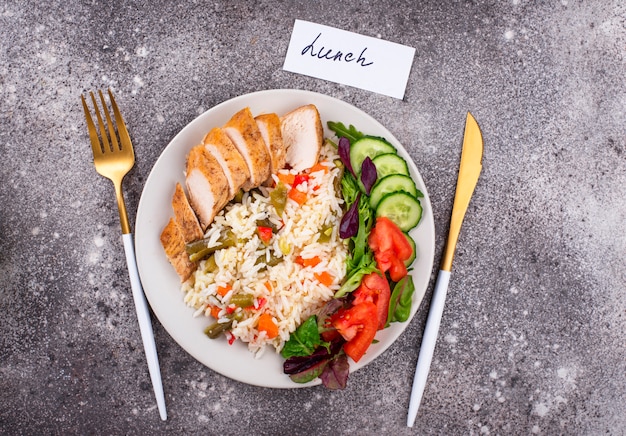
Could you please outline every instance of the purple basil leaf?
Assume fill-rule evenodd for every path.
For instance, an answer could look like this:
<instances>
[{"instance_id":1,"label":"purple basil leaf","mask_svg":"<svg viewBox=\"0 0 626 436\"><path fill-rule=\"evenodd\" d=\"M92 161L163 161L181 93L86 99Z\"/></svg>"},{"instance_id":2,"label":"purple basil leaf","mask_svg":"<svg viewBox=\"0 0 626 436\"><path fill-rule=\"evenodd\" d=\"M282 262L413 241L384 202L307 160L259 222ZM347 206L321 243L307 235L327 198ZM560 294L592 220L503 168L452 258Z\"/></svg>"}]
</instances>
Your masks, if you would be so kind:
<instances>
[{"instance_id":1,"label":"purple basil leaf","mask_svg":"<svg viewBox=\"0 0 626 436\"><path fill-rule=\"evenodd\" d=\"M338 153L343 164L349 171L356 179L356 175L352 167L350 159L350 142L346 137L341 137L339 140L338 149Z\"/></svg>"},{"instance_id":2,"label":"purple basil leaf","mask_svg":"<svg viewBox=\"0 0 626 436\"><path fill-rule=\"evenodd\" d=\"M339 234L341 238L345 239L350 238L356 235L358 231L359 223L358 212L359 212L358 208L360 197L360 191L355 200L348 210L344 215L340 223Z\"/></svg>"},{"instance_id":3,"label":"purple basil leaf","mask_svg":"<svg viewBox=\"0 0 626 436\"><path fill-rule=\"evenodd\" d=\"M369 195L372 187L377 179L377 170L375 165L369 156L365 158L362 164L361 171L361 181L365 189L366 194Z\"/></svg>"},{"instance_id":4,"label":"purple basil leaf","mask_svg":"<svg viewBox=\"0 0 626 436\"><path fill-rule=\"evenodd\" d=\"M283 364L283 370L285 374L295 374L304 371L329 358L330 356L327 349L323 347L318 347L314 353L309 356L294 356L287 359Z\"/></svg>"},{"instance_id":5,"label":"purple basil leaf","mask_svg":"<svg viewBox=\"0 0 626 436\"><path fill-rule=\"evenodd\" d=\"M345 389L348 380L349 372L349 363L346 355L342 353L334 359L329 362L328 363L319 377L325 387L332 390Z\"/></svg>"},{"instance_id":6,"label":"purple basil leaf","mask_svg":"<svg viewBox=\"0 0 626 436\"><path fill-rule=\"evenodd\" d=\"M329 363L325 360L320 362L319 362L303 371L293 374L288 375L291 379L291 380L297 383L307 383L322 375Z\"/></svg>"},{"instance_id":7,"label":"purple basil leaf","mask_svg":"<svg viewBox=\"0 0 626 436\"><path fill-rule=\"evenodd\" d=\"M334 298L324 304L324 305L320 310L317 315L318 323L318 328L322 326L324 323L320 321L323 318L327 318L331 315L335 313L339 308L343 306L344 302L340 299Z\"/></svg>"},{"instance_id":8,"label":"purple basil leaf","mask_svg":"<svg viewBox=\"0 0 626 436\"><path fill-rule=\"evenodd\" d=\"M339 353L342 349L345 340L340 336L339 337L331 341L328 347L324 345L319 346L310 356L293 356L285 360L283 364L283 370L285 374L297 374L305 371L331 358Z\"/></svg>"},{"instance_id":9,"label":"purple basil leaf","mask_svg":"<svg viewBox=\"0 0 626 436\"><path fill-rule=\"evenodd\" d=\"M342 349L346 341L340 336L337 337L330 342L330 357L337 355Z\"/></svg>"}]
</instances>

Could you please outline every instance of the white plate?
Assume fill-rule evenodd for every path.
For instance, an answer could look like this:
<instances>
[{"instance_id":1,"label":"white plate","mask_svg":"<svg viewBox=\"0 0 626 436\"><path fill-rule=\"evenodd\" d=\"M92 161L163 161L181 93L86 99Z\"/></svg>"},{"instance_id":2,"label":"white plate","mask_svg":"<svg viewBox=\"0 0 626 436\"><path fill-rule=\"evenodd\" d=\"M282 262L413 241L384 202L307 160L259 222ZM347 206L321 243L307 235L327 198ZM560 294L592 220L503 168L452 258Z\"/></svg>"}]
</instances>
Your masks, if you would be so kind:
<instances>
[{"instance_id":1,"label":"white plate","mask_svg":"<svg viewBox=\"0 0 626 436\"><path fill-rule=\"evenodd\" d=\"M161 232L172 215L171 202L176 182L184 183L185 157L192 147L200 143L206 133L212 128L226 123L234 113L248 105L255 116L261 113L274 112L280 115L305 104L314 103L320 112L325 129L327 121L341 121L347 126L351 124L367 134L382 136L396 146L399 154L407 160L414 181L424 195L421 201L424 210L421 223L410 232L417 245L417 255L412 272L415 288L410 319L404 323L394 323L388 328L378 332L376 338L379 342L372 345L359 363L351 362L351 372L364 367L382 353L400 336L418 309L428 285L434 258L434 222L429 198L423 181L415 165L406 151L391 133L366 113L344 102L322 94L299 90L267 90L240 96L213 107L188 124L167 146L155 164L146 182L139 205L136 221L136 252L139 271L145 293L154 313L168 332L181 347L204 365L223 375L247 384L276 388L294 388L319 384L319 379L304 385L294 383L282 371L283 359L272 350L268 350L257 360L239 340L230 347L224 339L211 340L203 334L203 329L212 322L208 317L193 318L194 309L184 303L178 276L167 260L159 240ZM332 136L332 132L326 130L326 134Z\"/></svg>"}]
</instances>

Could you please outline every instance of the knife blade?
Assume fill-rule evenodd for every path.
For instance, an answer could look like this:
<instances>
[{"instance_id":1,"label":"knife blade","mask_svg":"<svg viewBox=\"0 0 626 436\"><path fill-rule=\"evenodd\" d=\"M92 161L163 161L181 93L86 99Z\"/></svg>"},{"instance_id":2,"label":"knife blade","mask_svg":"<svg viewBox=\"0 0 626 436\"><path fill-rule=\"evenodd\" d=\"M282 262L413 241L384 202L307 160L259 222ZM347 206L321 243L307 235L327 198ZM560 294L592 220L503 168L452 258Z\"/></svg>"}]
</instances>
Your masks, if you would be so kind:
<instances>
[{"instance_id":1,"label":"knife blade","mask_svg":"<svg viewBox=\"0 0 626 436\"><path fill-rule=\"evenodd\" d=\"M413 427L416 418L424 391L432 359L444 307L452 266L453 259L460 232L461 226L471 198L477 184L482 167L483 145L482 133L474 117L468 111L466 119L463 144L454 202L451 216L448 236L440 268L435 287L417 362L410 400L407 421L407 427Z\"/></svg>"}]
</instances>

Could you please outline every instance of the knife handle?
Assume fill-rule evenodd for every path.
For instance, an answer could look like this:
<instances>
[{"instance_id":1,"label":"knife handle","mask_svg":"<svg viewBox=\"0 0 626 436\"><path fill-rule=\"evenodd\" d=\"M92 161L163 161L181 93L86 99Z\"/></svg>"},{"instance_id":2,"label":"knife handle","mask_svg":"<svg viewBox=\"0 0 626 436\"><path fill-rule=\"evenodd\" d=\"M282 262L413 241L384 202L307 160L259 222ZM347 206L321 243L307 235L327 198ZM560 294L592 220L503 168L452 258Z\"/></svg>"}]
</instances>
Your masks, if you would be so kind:
<instances>
[{"instance_id":1,"label":"knife handle","mask_svg":"<svg viewBox=\"0 0 626 436\"><path fill-rule=\"evenodd\" d=\"M138 272L133 242L132 233L127 233L122 235L131 284L132 292L142 339L150 376L159 411L160 416L163 421L167 420L167 414L158 358L147 301L144 295Z\"/></svg>"},{"instance_id":2,"label":"knife handle","mask_svg":"<svg viewBox=\"0 0 626 436\"><path fill-rule=\"evenodd\" d=\"M412 427L415 421L421 401L429 371L437 338L446 298L451 272L444 270L440 270L438 276L435 287L427 321L418 358L412 389L407 420L407 426Z\"/></svg>"}]
</instances>

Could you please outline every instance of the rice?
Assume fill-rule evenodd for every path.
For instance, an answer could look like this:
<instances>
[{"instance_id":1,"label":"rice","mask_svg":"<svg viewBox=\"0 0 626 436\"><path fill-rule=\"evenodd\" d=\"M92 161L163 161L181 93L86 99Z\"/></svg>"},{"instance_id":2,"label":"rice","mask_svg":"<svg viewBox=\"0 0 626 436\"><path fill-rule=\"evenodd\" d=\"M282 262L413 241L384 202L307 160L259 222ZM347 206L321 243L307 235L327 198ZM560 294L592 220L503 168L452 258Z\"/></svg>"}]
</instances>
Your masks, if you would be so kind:
<instances>
[{"instance_id":1,"label":"rice","mask_svg":"<svg viewBox=\"0 0 626 436\"><path fill-rule=\"evenodd\" d=\"M237 239L236 245L215 251L213 258L200 262L197 271L182 287L185 302L196 310L193 316L217 316L217 323L232 323L229 342L238 339L248 344L248 349L260 357L269 344L279 353L293 331L310 316L316 313L338 290L345 277L346 244L338 235L343 201L336 191L335 182L340 176L340 169L332 163L338 158L335 146L325 143L319 160L329 169L310 172L308 180L294 188L306 193L306 201L300 205L288 197L282 216L278 216L269 196L273 188L262 187L244 194L241 203L230 203L215 218L205 235L209 248L218 246L220 237L230 231ZM268 339L266 332L257 328L259 317L266 312L278 327L278 336ZM269 222L277 228L267 246L259 238L257 221ZM243 296L251 298L253 305L243 308L232 304L232 300ZM329 241L319 241L321 229L333 229ZM322 274L330 274L333 282L327 286L319 281ZM320 260L316 265L303 266L301 258ZM289 170L280 170L281 175L291 174ZM278 175L273 175L275 183L279 182Z\"/></svg>"}]
</instances>

